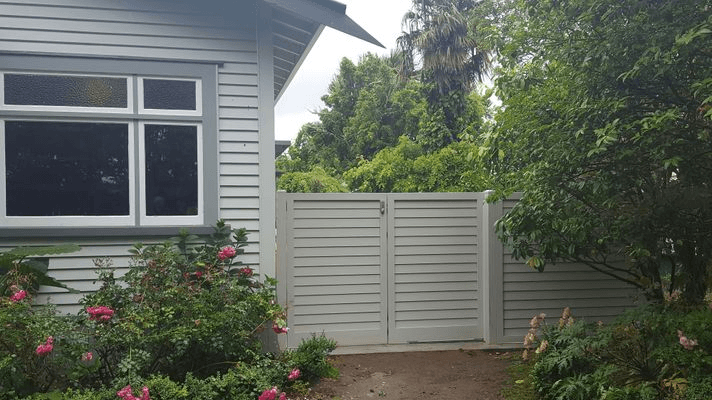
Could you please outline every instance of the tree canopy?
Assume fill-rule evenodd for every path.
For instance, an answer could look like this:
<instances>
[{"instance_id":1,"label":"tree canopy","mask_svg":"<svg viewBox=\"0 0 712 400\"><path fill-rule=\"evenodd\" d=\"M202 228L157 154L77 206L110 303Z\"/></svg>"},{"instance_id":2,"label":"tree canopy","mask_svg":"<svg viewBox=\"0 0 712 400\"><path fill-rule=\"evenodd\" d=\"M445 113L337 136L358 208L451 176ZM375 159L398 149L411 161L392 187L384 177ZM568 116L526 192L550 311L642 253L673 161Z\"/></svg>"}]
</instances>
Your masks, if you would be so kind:
<instances>
[{"instance_id":1,"label":"tree canopy","mask_svg":"<svg viewBox=\"0 0 712 400\"><path fill-rule=\"evenodd\" d=\"M512 0L503 2L499 60L502 65L496 85L503 106L484 148L497 186L497 199L516 191L524 191L522 200L498 224L501 236L532 267L543 269L547 263L563 260L581 262L644 289L652 300L661 300L664 290L681 290L688 303L700 303L708 290L712 259L712 10L710 0L554 0L540 1Z\"/></svg>"},{"instance_id":2,"label":"tree canopy","mask_svg":"<svg viewBox=\"0 0 712 400\"><path fill-rule=\"evenodd\" d=\"M329 92L321 98L327 106L319 112L319 122L303 125L287 156L280 157L277 162L277 168L285 173L278 181L278 188L291 191L336 188L331 185L295 185L296 180L303 183L305 179L323 182L325 174L337 180L349 176L344 182L350 190L359 191L383 190L416 191L441 190L469 190L478 179L456 181L455 176L471 177L475 174L472 162L463 146L454 146L448 154L460 154L458 162L441 157L431 156L453 143L452 137L475 137L482 130L487 106L486 101L475 90L463 96L464 108L458 116L458 127L454 130L447 126L444 111L431 108L427 101L428 85L416 79L400 80L396 66L398 57L380 57L367 53L355 64L347 59L342 60L339 73L329 87ZM411 171L418 157L428 158L433 171L429 179L438 174L434 171L455 167L460 169L447 172L453 179L440 185L423 182L416 185L394 185L379 181L365 182L378 177L367 170L383 163L387 159L404 163L391 168ZM418 152L402 153L406 142L418 148ZM396 153L400 154L396 159L391 156ZM449 163L434 165L438 162Z\"/></svg>"}]
</instances>

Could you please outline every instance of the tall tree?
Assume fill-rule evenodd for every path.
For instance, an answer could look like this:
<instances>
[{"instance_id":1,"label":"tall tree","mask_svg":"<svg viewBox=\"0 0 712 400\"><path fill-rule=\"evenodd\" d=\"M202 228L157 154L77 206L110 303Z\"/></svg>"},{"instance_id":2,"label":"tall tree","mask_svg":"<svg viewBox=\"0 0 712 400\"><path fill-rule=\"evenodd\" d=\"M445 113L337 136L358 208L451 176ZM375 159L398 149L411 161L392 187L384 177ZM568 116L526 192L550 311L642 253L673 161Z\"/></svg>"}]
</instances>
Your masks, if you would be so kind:
<instances>
[{"instance_id":1,"label":"tall tree","mask_svg":"<svg viewBox=\"0 0 712 400\"><path fill-rule=\"evenodd\" d=\"M481 1L469 0L413 0L412 8L403 18L403 33L398 39L398 47L402 51L401 70L402 76L411 77L419 76L420 80L429 87L428 98L431 113L441 113L450 134L448 142L457 141L463 127L468 122L462 118L466 108L466 97L474 88L475 83L482 81L490 66L489 53L478 40L478 23L483 22Z\"/></svg>"},{"instance_id":2,"label":"tall tree","mask_svg":"<svg viewBox=\"0 0 712 400\"><path fill-rule=\"evenodd\" d=\"M651 299L660 301L664 290L681 290L688 303L699 304L708 290L712 266L712 89L712 0L556 0L540 1L512 0L504 2L508 10L501 53L502 73L496 84L504 106L487 144L500 199L515 190L523 190L523 199L499 223L501 237L531 266L542 270L546 263L566 260L580 262L646 290Z\"/></svg>"}]
</instances>

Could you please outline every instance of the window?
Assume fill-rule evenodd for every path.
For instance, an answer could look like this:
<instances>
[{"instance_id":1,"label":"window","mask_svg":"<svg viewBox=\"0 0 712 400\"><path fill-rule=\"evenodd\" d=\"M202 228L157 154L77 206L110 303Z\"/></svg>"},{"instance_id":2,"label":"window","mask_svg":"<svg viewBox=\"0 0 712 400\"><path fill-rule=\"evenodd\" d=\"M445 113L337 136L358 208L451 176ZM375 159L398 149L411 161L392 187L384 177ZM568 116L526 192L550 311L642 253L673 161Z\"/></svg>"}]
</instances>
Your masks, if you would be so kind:
<instances>
[{"instance_id":1,"label":"window","mask_svg":"<svg viewBox=\"0 0 712 400\"><path fill-rule=\"evenodd\" d=\"M203 153L206 147L217 150L215 133L206 140L206 124L213 133L216 123L204 115L205 104L214 109L214 101L204 102L203 80L214 79L213 69L196 67L197 73L187 76L180 66L154 68L161 63L144 64L136 62L98 63L114 68L105 74L96 71L82 72L81 63L65 62L77 71L65 72L7 69L0 70L0 212L0 226L99 226L204 225L217 217L209 212L217 207L205 203L206 170L215 173L216 166L205 167ZM137 71L120 72L122 65L137 67ZM208 180L212 190L217 185L214 177ZM168 72L180 70L182 76L172 76ZM209 198L216 203L216 195Z\"/></svg>"}]
</instances>

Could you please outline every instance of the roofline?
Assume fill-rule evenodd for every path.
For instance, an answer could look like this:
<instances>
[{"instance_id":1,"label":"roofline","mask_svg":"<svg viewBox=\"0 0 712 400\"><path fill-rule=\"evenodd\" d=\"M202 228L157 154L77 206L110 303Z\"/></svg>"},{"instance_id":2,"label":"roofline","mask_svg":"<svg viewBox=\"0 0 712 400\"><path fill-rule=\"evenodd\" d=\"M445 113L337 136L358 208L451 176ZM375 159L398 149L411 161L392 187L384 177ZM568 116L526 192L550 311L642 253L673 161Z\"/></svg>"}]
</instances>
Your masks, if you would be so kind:
<instances>
[{"instance_id":1,"label":"roofline","mask_svg":"<svg viewBox=\"0 0 712 400\"><path fill-rule=\"evenodd\" d=\"M363 40L383 48L386 48L380 42L345 14L346 6L343 4L333 0L263 0L267 3L275 7L281 8L295 15L318 24L327 26Z\"/></svg>"}]
</instances>

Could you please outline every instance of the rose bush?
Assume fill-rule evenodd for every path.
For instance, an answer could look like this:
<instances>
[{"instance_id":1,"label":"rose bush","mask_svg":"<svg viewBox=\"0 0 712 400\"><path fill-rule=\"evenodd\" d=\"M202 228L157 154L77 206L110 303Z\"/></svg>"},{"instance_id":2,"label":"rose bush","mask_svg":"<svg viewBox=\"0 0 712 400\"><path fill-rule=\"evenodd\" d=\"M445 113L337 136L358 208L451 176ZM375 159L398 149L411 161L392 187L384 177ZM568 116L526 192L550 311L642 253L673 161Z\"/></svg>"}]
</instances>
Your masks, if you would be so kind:
<instances>
[{"instance_id":1,"label":"rose bush","mask_svg":"<svg viewBox=\"0 0 712 400\"><path fill-rule=\"evenodd\" d=\"M203 239L184 233L161 244L134 246L128 272L119 278L108 259L97 259L100 289L81 298L82 309L77 316L59 316L51 305L31 306L32 290L7 286L6 295L0 298L0 323L4 328L0 340L0 399L159 399L255 399L273 388L281 388L276 397L286 397L286 393L305 390L307 381L300 378L303 371L312 371L325 362L329 350L313 354L304 354L324 345L308 343L323 340L316 337L299 348L276 356L263 352L259 335L262 331L286 333L286 313L275 301L275 281L267 276L260 280L251 267L243 265L238 259L248 241L245 229L231 229L219 220L213 235ZM141 388L140 395L135 395L131 387ZM333 340L328 347L333 350Z\"/></svg>"}]
</instances>

